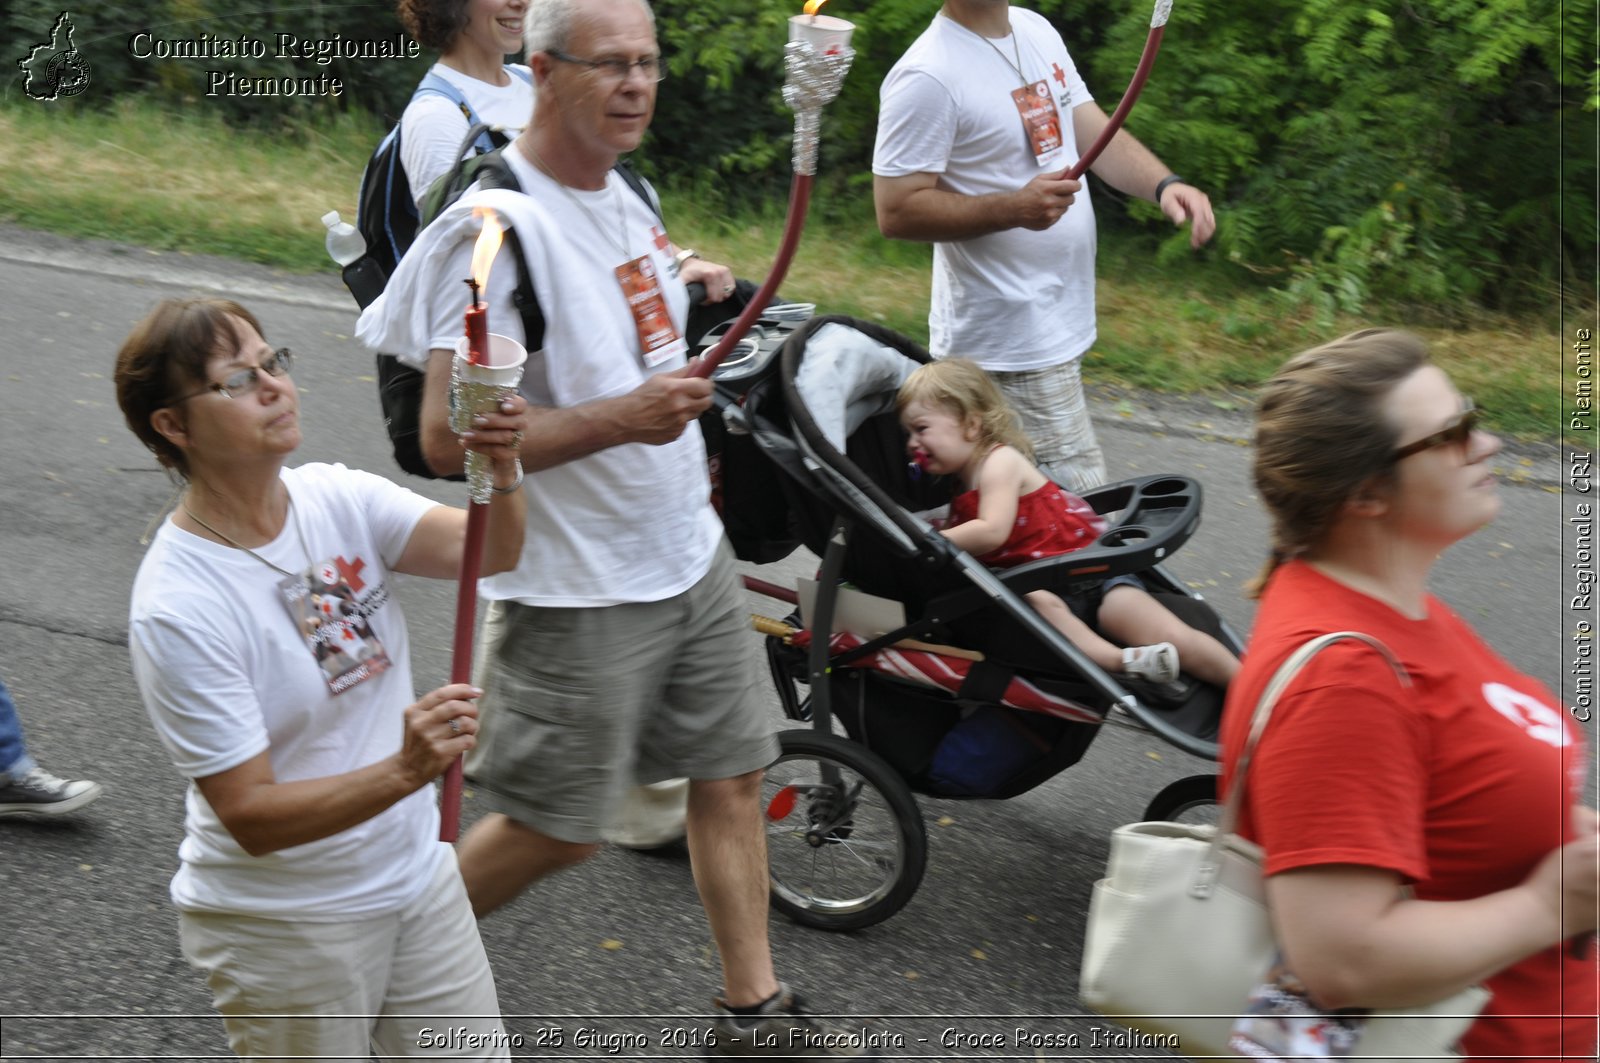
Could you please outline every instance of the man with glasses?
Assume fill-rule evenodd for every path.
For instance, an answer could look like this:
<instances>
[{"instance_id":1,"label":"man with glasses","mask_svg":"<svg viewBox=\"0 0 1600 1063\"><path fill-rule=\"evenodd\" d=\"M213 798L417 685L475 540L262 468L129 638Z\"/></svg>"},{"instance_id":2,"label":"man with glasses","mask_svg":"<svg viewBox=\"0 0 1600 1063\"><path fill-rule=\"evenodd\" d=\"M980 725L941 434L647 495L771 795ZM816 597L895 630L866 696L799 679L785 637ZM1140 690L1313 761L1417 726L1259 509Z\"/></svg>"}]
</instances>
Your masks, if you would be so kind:
<instances>
[{"instance_id":1,"label":"man with glasses","mask_svg":"<svg viewBox=\"0 0 1600 1063\"><path fill-rule=\"evenodd\" d=\"M366 344L397 352L429 350L422 427L428 460L460 466L461 452L446 424L450 360L467 301L465 278L479 226L472 209L491 205L518 235L545 319L542 350L531 351L522 386L534 406L522 451L530 502L524 551L519 568L482 584L500 615L499 634L487 642L481 739L466 767L490 813L472 827L460 845L461 866L476 912L484 916L548 873L577 863L594 853L604 828L629 786L680 776L691 779L687 825L694 875L724 970L715 1035L717 1051L735 1054L859 1054L822 1048L851 1039L824 1034L774 974L767 932L768 875L759 794L763 768L779 755L745 636L746 615L730 549L709 499L706 453L696 419L711 404L711 383L686 375L686 281L699 280L721 295L733 288L728 271L675 252L661 221L612 169L620 156L637 148L650 122L663 69L651 11L642 0L534 0L527 9L525 39L538 101L529 125L505 154L521 191L471 191L425 230L358 331ZM502 261L491 271L486 298L493 329L521 337L513 264Z\"/></svg>"}]
</instances>

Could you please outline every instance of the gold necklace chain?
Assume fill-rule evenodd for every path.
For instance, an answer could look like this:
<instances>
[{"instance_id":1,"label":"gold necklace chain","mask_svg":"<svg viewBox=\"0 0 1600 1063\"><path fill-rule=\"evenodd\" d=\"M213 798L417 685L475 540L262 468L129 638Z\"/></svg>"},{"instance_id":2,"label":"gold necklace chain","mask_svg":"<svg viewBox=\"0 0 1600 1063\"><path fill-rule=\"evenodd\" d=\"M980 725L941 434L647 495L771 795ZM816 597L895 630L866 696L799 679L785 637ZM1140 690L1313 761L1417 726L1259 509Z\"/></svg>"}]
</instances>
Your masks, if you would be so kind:
<instances>
[{"instance_id":1,"label":"gold necklace chain","mask_svg":"<svg viewBox=\"0 0 1600 1063\"><path fill-rule=\"evenodd\" d=\"M224 541L229 545L244 552L261 563L287 577L298 579L298 575L270 561L252 549L243 545L198 517L188 505L185 497L179 504L181 509L193 520L203 528ZM293 523L303 551L307 554L309 565L310 557L303 534L292 510L293 503L291 495L287 506L289 519Z\"/></svg>"},{"instance_id":2,"label":"gold necklace chain","mask_svg":"<svg viewBox=\"0 0 1600 1063\"><path fill-rule=\"evenodd\" d=\"M561 192L587 216L594 228L617 248L624 262L630 260L626 236L626 212L620 189L613 187L614 197L617 203L618 223L618 240L612 240L601 221L588 207L576 193L557 177L544 161L529 141L526 145L527 151L538 169L557 185Z\"/></svg>"}]
</instances>

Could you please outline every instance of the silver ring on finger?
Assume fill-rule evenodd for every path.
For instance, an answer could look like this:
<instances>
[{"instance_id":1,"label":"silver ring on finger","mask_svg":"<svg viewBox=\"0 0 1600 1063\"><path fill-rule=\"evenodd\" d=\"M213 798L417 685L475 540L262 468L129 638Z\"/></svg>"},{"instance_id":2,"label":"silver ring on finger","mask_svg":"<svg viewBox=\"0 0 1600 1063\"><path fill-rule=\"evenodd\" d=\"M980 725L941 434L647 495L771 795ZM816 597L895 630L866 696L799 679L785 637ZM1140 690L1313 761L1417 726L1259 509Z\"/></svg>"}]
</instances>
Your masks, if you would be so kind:
<instances>
[{"instance_id":1,"label":"silver ring on finger","mask_svg":"<svg viewBox=\"0 0 1600 1063\"><path fill-rule=\"evenodd\" d=\"M731 284L723 286L722 290L723 294L730 294L735 291L735 286Z\"/></svg>"},{"instance_id":2,"label":"silver ring on finger","mask_svg":"<svg viewBox=\"0 0 1600 1063\"><path fill-rule=\"evenodd\" d=\"M461 733L461 727L459 717L452 717L448 722L450 730L452 736L459 736Z\"/></svg>"}]
</instances>

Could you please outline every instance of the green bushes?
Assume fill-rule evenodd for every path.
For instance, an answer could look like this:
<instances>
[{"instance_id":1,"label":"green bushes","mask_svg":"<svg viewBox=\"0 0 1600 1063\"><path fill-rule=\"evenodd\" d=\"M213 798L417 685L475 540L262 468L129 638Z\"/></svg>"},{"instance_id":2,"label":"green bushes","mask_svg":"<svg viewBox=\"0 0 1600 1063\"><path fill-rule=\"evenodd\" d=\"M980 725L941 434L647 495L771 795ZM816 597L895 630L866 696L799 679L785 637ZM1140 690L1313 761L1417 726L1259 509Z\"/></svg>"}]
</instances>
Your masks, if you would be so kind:
<instances>
[{"instance_id":1,"label":"green bushes","mask_svg":"<svg viewBox=\"0 0 1600 1063\"><path fill-rule=\"evenodd\" d=\"M1208 256L1243 282L1274 288L1286 302L1323 318L1381 302L1417 306L1447 321L1475 304L1512 312L1547 308L1560 287L1585 294L1596 267L1594 0L1177 0L1154 75L1129 127L1173 166L1209 191L1219 208L1219 232ZM78 18L78 44L93 65L93 85L84 95L51 106L100 106L130 92L202 107L234 123L271 130L315 125L340 110L370 111L392 122L431 56L410 60L140 60L130 54L129 37L143 28L176 37L217 36L394 38L393 5L289 0L129 0ZM790 118L780 99L785 19L799 11L799 0L656 0L656 13L671 72L641 161L645 170L737 209L780 198L788 184ZM857 58L841 96L826 113L819 211L870 226L870 164L879 82L933 15L934 0L833 0L829 11L857 22ZM1102 107L1115 105L1144 45L1150 13L1148 0L1035 0L1059 27ZM339 76L347 89L338 99L205 96L205 70L280 76ZM0 38L31 43L44 35L59 9L49 0L13 0L0 7ZM1101 210L1107 229L1147 229L1165 240L1161 254L1169 260L1190 253L1151 205Z\"/></svg>"},{"instance_id":2,"label":"green bushes","mask_svg":"<svg viewBox=\"0 0 1600 1063\"><path fill-rule=\"evenodd\" d=\"M1555 289L1593 275L1595 260L1593 35L1595 0L1558 5L1552 0L1178 0L1153 77L1129 127L1173 166L1210 191L1220 210L1215 255L1321 316L1359 310L1377 299L1418 305L1445 319L1470 303L1511 311L1548 306ZM799 5L778 0L746 0L746 17L690 0L658 0L656 7L677 80L664 98L649 154L663 171L712 168L729 194L778 191L787 125L777 103L784 21ZM862 195L872 147L877 85L934 12L924 0L836 0L831 12L857 21L857 59L842 96L826 116L824 174L846 192ZM1149 5L1101 0L1038 0L1036 6L1057 24L1101 104L1109 111L1119 98L1148 36ZM1130 212L1104 210L1102 226L1165 226L1154 206L1134 204ZM1172 235L1164 254L1187 254L1182 236ZM694 101L681 118L674 114L681 100Z\"/></svg>"},{"instance_id":3,"label":"green bushes","mask_svg":"<svg viewBox=\"0 0 1600 1063\"><path fill-rule=\"evenodd\" d=\"M65 109L103 107L128 94L144 94L166 104L200 109L236 124L276 132L322 122L350 110L397 117L433 57L424 53L415 58L361 59L314 53L315 42L380 42L390 47L406 42L390 0L120 0L70 6L75 45L92 66L91 85L82 95L50 104ZM45 37L63 6L62 0L8 0L0 5L0 40L17 43L5 51L8 66ZM222 78L339 79L340 94L258 95L227 91L226 82L212 83L213 71ZM262 56L209 55L241 40L260 45ZM163 43L200 49L203 55L162 56ZM21 95L19 78L10 82L8 96ZM294 41L279 41L280 34L292 35Z\"/></svg>"},{"instance_id":4,"label":"green bushes","mask_svg":"<svg viewBox=\"0 0 1600 1063\"><path fill-rule=\"evenodd\" d=\"M1259 0L1247 6L1210 0L1184 0L1174 11L1165 64L1141 105L1138 132L1164 157L1226 192L1219 250L1230 259L1267 274L1297 300L1330 309L1356 310L1377 296L1441 308L1471 300L1505 310L1546 302L1557 285L1593 271L1593 119L1583 120L1586 52L1564 31L1554 3L1525 0ZM1131 64L1144 34L1138 18L1128 12L1090 63L1101 84ZM1594 3L1567 6L1588 9L1586 25L1593 27Z\"/></svg>"}]
</instances>

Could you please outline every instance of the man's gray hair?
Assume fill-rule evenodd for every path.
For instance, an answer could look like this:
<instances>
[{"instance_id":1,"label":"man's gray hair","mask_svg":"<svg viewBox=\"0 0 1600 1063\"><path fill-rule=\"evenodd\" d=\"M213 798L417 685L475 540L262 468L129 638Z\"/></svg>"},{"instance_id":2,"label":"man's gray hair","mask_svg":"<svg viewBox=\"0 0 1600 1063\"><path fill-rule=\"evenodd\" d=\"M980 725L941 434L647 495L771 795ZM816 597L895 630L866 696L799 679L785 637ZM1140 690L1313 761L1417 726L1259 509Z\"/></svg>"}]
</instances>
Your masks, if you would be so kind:
<instances>
[{"instance_id":1,"label":"man's gray hair","mask_svg":"<svg viewBox=\"0 0 1600 1063\"><path fill-rule=\"evenodd\" d=\"M576 16L579 0L531 0L524 17L524 42L527 55L554 50L564 50L569 39ZM653 10L648 0L636 0L650 17L652 29L655 23Z\"/></svg>"}]
</instances>

